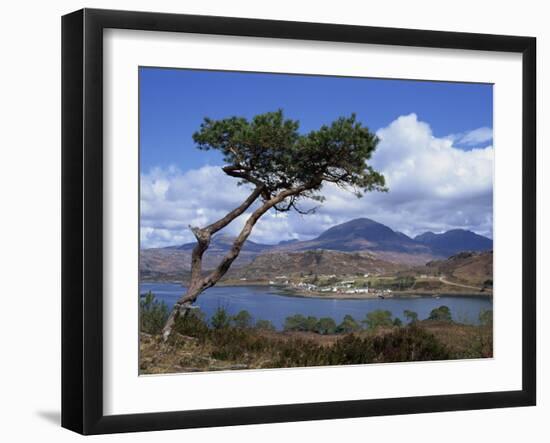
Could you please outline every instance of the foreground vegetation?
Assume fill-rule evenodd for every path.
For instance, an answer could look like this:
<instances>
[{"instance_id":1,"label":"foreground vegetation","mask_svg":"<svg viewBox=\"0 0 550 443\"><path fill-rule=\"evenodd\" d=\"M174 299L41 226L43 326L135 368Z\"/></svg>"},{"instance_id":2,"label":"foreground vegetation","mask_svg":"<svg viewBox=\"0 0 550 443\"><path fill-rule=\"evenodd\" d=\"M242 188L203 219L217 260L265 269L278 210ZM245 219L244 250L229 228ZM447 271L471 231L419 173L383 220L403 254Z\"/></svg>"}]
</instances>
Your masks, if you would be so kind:
<instances>
[{"instance_id":1,"label":"foreground vegetation","mask_svg":"<svg viewBox=\"0 0 550 443\"><path fill-rule=\"evenodd\" d=\"M299 314L288 317L285 322L283 331L276 331L271 322L264 320L255 321L247 311L242 311L232 316L221 306L208 321L200 310L196 309L184 318L177 318L173 334L166 343L160 335L168 310L164 304L155 300L150 292L141 300L140 321L141 334L140 353L140 370L143 374L219 370L275 368L415 361L492 357L492 311L484 311L480 314L479 325L467 325L454 322L449 307L441 306L433 310L427 319L420 320L414 311L404 311L405 325L390 312L382 310L369 312L364 319L358 321L348 314L339 325L329 317L322 318L306 317Z\"/></svg>"}]
</instances>

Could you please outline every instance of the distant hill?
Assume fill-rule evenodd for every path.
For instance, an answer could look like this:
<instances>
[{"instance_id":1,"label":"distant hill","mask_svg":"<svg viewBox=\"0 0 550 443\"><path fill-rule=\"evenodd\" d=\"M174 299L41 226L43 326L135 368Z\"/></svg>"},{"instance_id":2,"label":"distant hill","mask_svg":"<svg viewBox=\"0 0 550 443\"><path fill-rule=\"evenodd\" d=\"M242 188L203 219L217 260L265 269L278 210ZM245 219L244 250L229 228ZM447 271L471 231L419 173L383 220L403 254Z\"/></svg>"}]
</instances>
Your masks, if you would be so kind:
<instances>
[{"instance_id":1,"label":"distant hill","mask_svg":"<svg viewBox=\"0 0 550 443\"><path fill-rule=\"evenodd\" d=\"M425 245L414 240L402 233L393 231L392 229L382 224L367 218L358 218L342 224L337 225L328 229L313 240L290 243L286 249L296 251L302 250L323 249L333 250L345 252L366 250L373 251L382 251L408 253L416 254L425 253L430 253L430 249Z\"/></svg>"},{"instance_id":2,"label":"distant hill","mask_svg":"<svg viewBox=\"0 0 550 443\"><path fill-rule=\"evenodd\" d=\"M155 280L184 280L188 278L191 265L191 259L192 251L197 243L188 243L182 245L159 248L144 249L140 251L140 279L152 281ZM210 246L203 257L203 269L207 270L212 269L216 266L229 250L233 241L233 237L225 235L216 235L212 239ZM262 245L248 240L244 245L243 249L235 261L234 267L242 266L250 262L259 254L273 247L270 245Z\"/></svg>"},{"instance_id":3,"label":"distant hill","mask_svg":"<svg viewBox=\"0 0 550 443\"><path fill-rule=\"evenodd\" d=\"M188 251L181 251L176 249L164 248L154 248L140 251L139 274L140 281L158 281L171 280L182 281L187 279L190 275L191 255Z\"/></svg>"},{"instance_id":4,"label":"distant hill","mask_svg":"<svg viewBox=\"0 0 550 443\"><path fill-rule=\"evenodd\" d=\"M462 252L450 257L445 260L438 260L427 263L424 269L433 274L447 276L452 280L474 285L481 286L489 280L492 286L493 274L493 251L485 251L483 252Z\"/></svg>"},{"instance_id":5,"label":"distant hill","mask_svg":"<svg viewBox=\"0 0 550 443\"><path fill-rule=\"evenodd\" d=\"M210 243L209 250L211 252L220 251L227 252L231 247L235 237L224 234L218 234L213 236ZM272 245L259 244L252 241L247 240L242 249L251 252L263 252L272 248ZM187 251L192 251L196 244L197 243L193 242L177 246L170 246L164 249L173 249Z\"/></svg>"},{"instance_id":6,"label":"distant hill","mask_svg":"<svg viewBox=\"0 0 550 443\"><path fill-rule=\"evenodd\" d=\"M300 240L294 239L290 239L292 240L282 240L277 244L280 245L286 245L298 242Z\"/></svg>"},{"instance_id":7,"label":"distant hill","mask_svg":"<svg viewBox=\"0 0 550 443\"><path fill-rule=\"evenodd\" d=\"M368 253L348 253L326 250L310 250L312 251L268 253L260 255L247 265L233 272L232 277L246 278L250 280L259 279L274 279L279 276L287 277L312 274L325 275L335 274L340 275L349 274L349 275L369 273L386 273L400 269L399 265L379 259Z\"/></svg>"},{"instance_id":8,"label":"distant hill","mask_svg":"<svg viewBox=\"0 0 550 443\"><path fill-rule=\"evenodd\" d=\"M297 266L306 266L305 255L299 261L297 256L283 255L293 253L302 253L308 251L331 251L351 254L358 253L365 253L372 258L385 263L404 264L411 266L422 265L435 259L448 257L463 251L482 251L492 249L492 240L469 231L461 230L454 230L439 234L427 232L413 239L401 232L395 231L388 227L369 218L359 218L329 228L314 239L306 241L289 240L280 242L276 245L261 244L250 241L245 242L240 254L230 270L234 270L250 264L257 258L267 254L283 254L278 257L285 257ZM192 250L196 244L192 242L181 245L140 250L140 274L143 278L154 279L165 275L167 279L183 279L190 269ZM228 235L218 234L213 237L211 244L203 259L203 270L213 269L230 249L234 238ZM350 269L360 269L367 263L358 264L356 259L350 259ZM339 263L344 263L345 256L331 255L330 259ZM276 256L265 259L266 269L270 267ZM317 254L324 260L328 259L329 255L324 256Z\"/></svg>"},{"instance_id":9,"label":"distant hill","mask_svg":"<svg viewBox=\"0 0 550 443\"><path fill-rule=\"evenodd\" d=\"M427 246L432 250L434 254L448 257L463 251L485 251L492 250L493 246L493 241L486 237L477 234L471 231L459 229L455 229L440 234L436 234L432 232L426 232L415 237L414 240Z\"/></svg>"}]
</instances>

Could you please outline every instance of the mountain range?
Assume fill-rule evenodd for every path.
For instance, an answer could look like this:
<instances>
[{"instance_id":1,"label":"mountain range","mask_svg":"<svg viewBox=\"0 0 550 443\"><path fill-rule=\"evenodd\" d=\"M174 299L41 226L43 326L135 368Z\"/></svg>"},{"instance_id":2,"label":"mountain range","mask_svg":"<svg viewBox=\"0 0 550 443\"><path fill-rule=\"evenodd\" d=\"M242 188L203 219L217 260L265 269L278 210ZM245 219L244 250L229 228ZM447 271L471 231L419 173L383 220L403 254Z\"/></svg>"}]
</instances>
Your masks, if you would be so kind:
<instances>
[{"instance_id":1,"label":"mountain range","mask_svg":"<svg viewBox=\"0 0 550 443\"><path fill-rule=\"evenodd\" d=\"M286 245L279 245L272 249L278 251L303 251L319 249L346 252L368 251L374 253L379 257L391 261L417 263L427 261L436 256L432 252L430 247L384 225L368 218L358 218L332 227L322 233L317 237L311 240L294 242Z\"/></svg>"},{"instance_id":2,"label":"mountain range","mask_svg":"<svg viewBox=\"0 0 550 443\"><path fill-rule=\"evenodd\" d=\"M430 247L434 254L445 256L450 256L462 251L485 251L493 249L493 243L491 239L466 230L454 229L440 234L436 234L432 232L426 232L415 237L414 240Z\"/></svg>"},{"instance_id":3,"label":"mountain range","mask_svg":"<svg viewBox=\"0 0 550 443\"><path fill-rule=\"evenodd\" d=\"M330 228L312 240L302 241L293 240L283 241L276 245L270 245L247 241L232 268L236 268L248 265L258 257L267 254L277 254L288 259L294 263L306 263L308 259L300 258L295 254L322 250L348 254L365 264L365 254L380 266L389 267L393 264L422 265L432 260L443 259L464 251L489 251L493 248L492 240L468 230L456 229L441 233L426 232L413 238L368 218L358 218ZM191 253L195 242L181 245L140 250L140 275L145 276L153 276L163 274L172 276L190 269ZM204 269L212 269L232 246L233 237L222 234L214 236L203 260ZM341 254L327 254L319 256L328 267L327 260L342 264L346 261ZM261 259L255 262L262 263Z\"/></svg>"}]
</instances>

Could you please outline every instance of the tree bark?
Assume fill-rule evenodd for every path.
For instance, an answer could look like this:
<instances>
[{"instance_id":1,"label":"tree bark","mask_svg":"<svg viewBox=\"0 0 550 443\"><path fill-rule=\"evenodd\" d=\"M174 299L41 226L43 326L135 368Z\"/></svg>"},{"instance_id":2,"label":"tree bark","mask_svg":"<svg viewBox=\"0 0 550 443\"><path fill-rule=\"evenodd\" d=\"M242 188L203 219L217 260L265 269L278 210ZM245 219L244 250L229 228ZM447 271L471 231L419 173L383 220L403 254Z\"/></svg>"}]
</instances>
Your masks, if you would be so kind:
<instances>
[{"instance_id":1,"label":"tree bark","mask_svg":"<svg viewBox=\"0 0 550 443\"><path fill-rule=\"evenodd\" d=\"M244 213L258 198L264 190L264 186L257 186L254 190L244 202L221 219L202 229L194 227L190 227L197 240L197 243L192 252L191 267L191 278L189 287L183 297L178 300L168 318L163 329L163 338L166 341L172 332L175 322L179 315L187 316L193 302L200 293L206 289L202 280L202 258L209 246L212 235L225 227L236 218ZM193 301L186 301L187 296Z\"/></svg>"},{"instance_id":2,"label":"tree bark","mask_svg":"<svg viewBox=\"0 0 550 443\"><path fill-rule=\"evenodd\" d=\"M197 244L193 250L192 255L190 284L186 292L176 303L163 329L163 337L165 342L169 337L179 316L187 316L193 304L201 293L216 284L226 273L239 254L245 242L251 233L254 226L262 215L270 209L288 197L299 194L315 186L314 184L300 186L283 191L266 201L250 215L241 231L234 241L230 250L215 269L205 277L202 277L202 258L209 246L212 234L220 230L248 209L252 204L266 189L259 185L243 204L218 221L203 229L191 228L197 240Z\"/></svg>"}]
</instances>

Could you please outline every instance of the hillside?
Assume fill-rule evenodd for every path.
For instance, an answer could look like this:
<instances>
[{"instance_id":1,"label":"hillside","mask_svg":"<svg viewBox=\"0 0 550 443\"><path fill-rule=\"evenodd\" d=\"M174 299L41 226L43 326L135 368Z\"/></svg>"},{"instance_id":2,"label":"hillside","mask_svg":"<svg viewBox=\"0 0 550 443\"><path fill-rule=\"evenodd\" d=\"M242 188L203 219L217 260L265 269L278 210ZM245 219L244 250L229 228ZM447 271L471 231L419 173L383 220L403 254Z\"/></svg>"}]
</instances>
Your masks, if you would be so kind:
<instances>
[{"instance_id":1,"label":"hillside","mask_svg":"<svg viewBox=\"0 0 550 443\"><path fill-rule=\"evenodd\" d=\"M402 233L393 231L392 229L382 224L367 218L359 218L333 227L327 230L313 240L296 242L275 249L284 249L290 251L299 251L317 249L335 250L345 252L369 250L374 252L378 251L411 254L431 254L430 248L425 245L414 240Z\"/></svg>"},{"instance_id":2,"label":"hillside","mask_svg":"<svg viewBox=\"0 0 550 443\"><path fill-rule=\"evenodd\" d=\"M444 260L433 261L426 264L425 268L428 273L445 276L451 281L459 282L475 286L482 286L490 280L492 287L493 273L493 251L485 252L463 252Z\"/></svg>"},{"instance_id":3,"label":"hillside","mask_svg":"<svg viewBox=\"0 0 550 443\"><path fill-rule=\"evenodd\" d=\"M345 255L332 255L334 265L326 265L334 270L327 273L347 273L345 266L350 266L349 273L366 266L365 262L358 264L355 256L359 252L365 257L387 264L414 266L424 265L428 262L448 257L463 251L482 251L492 249L492 240L469 231L455 230L440 234L429 232L420 235L413 239L404 234L368 218L359 218L330 228L310 241L284 240L275 245L268 245L247 241L232 267L231 272L250 264L258 258L267 254L283 254L278 257L291 257L286 254L320 250L338 252ZM158 279L183 280L190 269L191 257L195 242L161 248L144 249L140 251L140 278L150 280ZM227 235L219 234L213 237L211 244L203 259L203 269L206 271L215 267L230 249L234 238ZM260 259L255 266L265 263L268 269L275 257ZM296 266L307 266L309 271L312 266L304 257Z\"/></svg>"},{"instance_id":4,"label":"hillside","mask_svg":"<svg viewBox=\"0 0 550 443\"><path fill-rule=\"evenodd\" d=\"M440 234L436 234L432 232L427 232L415 237L415 241L423 244L430 248L434 254L449 257L463 251L487 251L492 250L493 246L492 240L488 238L467 230L455 229Z\"/></svg>"},{"instance_id":5,"label":"hillside","mask_svg":"<svg viewBox=\"0 0 550 443\"><path fill-rule=\"evenodd\" d=\"M191 256L195 243L190 243L181 245L162 248L153 248L140 251L140 279L149 281L158 280L184 280L188 278L191 265ZM232 243L232 237L222 235L214 236L209 248L203 258L203 269L207 270L212 269L219 264L220 260L225 256ZM271 246L263 245L248 241L233 265L235 267L243 266L249 263L259 254Z\"/></svg>"},{"instance_id":6,"label":"hillside","mask_svg":"<svg viewBox=\"0 0 550 443\"><path fill-rule=\"evenodd\" d=\"M259 255L250 264L233 272L233 276L250 280L265 279L273 279L279 276L295 276L315 274L322 275L349 275L369 273L384 273L391 272L401 269L399 265L381 260L369 253L347 253L325 250L313 250L315 251L270 253Z\"/></svg>"},{"instance_id":7,"label":"hillside","mask_svg":"<svg viewBox=\"0 0 550 443\"><path fill-rule=\"evenodd\" d=\"M234 237L224 234L215 234L210 242L209 251L211 253L227 252L231 247L234 240ZM256 243L247 239L244 245L243 250L254 253L260 253L270 249L274 246ZM196 244L197 243L193 242L177 246L170 246L164 249L187 251L192 251Z\"/></svg>"}]
</instances>

